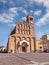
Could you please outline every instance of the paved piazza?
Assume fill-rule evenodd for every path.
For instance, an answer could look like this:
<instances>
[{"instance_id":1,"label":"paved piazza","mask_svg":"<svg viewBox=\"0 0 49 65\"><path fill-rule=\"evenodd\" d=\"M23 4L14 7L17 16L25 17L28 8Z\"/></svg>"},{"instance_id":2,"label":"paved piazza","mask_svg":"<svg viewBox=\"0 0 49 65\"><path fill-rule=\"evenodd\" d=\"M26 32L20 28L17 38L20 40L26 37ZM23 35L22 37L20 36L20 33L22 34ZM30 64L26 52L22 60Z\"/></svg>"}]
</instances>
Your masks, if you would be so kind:
<instances>
[{"instance_id":1,"label":"paved piazza","mask_svg":"<svg viewBox=\"0 0 49 65\"><path fill-rule=\"evenodd\" d=\"M15 53L13 54L9 53L5 53L1 54L0 52L0 65L49 65L49 53L20 53L22 54Z\"/></svg>"}]
</instances>

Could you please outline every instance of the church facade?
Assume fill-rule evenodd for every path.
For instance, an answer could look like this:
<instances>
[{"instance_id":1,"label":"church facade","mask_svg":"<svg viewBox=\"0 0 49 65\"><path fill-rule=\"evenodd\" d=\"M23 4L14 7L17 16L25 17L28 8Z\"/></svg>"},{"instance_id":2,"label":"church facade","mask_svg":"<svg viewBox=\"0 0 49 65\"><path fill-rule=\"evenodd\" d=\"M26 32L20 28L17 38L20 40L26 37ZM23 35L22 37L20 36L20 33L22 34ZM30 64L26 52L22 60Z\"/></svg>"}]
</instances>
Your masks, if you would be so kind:
<instances>
[{"instance_id":1,"label":"church facade","mask_svg":"<svg viewBox=\"0 0 49 65\"><path fill-rule=\"evenodd\" d=\"M8 39L7 48L8 52L13 52L14 53L15 52L20 53L27 52L25 53L37 51L36 50L35 38L34 25L34 19L32 15L28 15L26 18L26 21L17 22L15 28L12 30Z\"/></svg>"}]
</instances>

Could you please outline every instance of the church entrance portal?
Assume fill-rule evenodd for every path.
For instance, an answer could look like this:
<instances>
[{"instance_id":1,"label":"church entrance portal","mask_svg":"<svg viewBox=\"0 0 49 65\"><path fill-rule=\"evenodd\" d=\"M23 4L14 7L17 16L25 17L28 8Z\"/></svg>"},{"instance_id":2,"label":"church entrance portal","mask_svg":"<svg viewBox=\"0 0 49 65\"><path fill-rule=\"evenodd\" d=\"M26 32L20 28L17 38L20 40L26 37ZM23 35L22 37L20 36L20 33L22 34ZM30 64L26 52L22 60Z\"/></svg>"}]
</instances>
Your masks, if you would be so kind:
<instances>
[{"instance_id":1,"label":"church entrance portal","mask_svg":"<svg viewBox=\"0 0 49 65\"><path fill-rule=\"evenodd\" d=\"M22 47L22 52L26 52L26 47Z\"/></svg>"},{"instance_id":2,"label":"church entrance portal","mask_svg":"<svg viewBox=\"0 0 49 65\"><path fill-rule=\"evenodd\" d=\"M20 40L21 52L28 52L27 47L28 49L29 43L29 42L25 40L22 40L21 42Z\"/></svg>"},{"instance_id":3,"label":"church entrance portal","mask_svg":"<svg viewBox=\"0 0 49 65\"><path fill-rule=\"evenodd\" d=\"M24 42L22 44L22 52L27 52L27 44L28 43Z\"/></svg>"}]
</instances>

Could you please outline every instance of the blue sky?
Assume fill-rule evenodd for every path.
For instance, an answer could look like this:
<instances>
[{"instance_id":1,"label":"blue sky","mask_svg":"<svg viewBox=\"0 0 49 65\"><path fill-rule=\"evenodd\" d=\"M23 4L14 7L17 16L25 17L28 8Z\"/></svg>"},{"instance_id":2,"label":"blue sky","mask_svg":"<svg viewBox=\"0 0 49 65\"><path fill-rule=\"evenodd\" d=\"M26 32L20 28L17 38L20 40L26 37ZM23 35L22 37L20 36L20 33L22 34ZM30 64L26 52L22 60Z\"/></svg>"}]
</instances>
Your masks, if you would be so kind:
<instances>
[{"instance_id":1,"label":"blue sky","mask_svg":"<svg viewBox=\"0 0 49 65\"><path fill-rule=\"evenodd\" d=\"M26 20L26 16L29 14L32 14L34 17L35 29L35 33L36 39L39 39L43 36L41 35L48 34L49 34L49 0L0 0L0 45L2 45L6 46L8 39L9 36L11 31L14 27L17 21L24 20Z\"/></svg>"}]
</instances>

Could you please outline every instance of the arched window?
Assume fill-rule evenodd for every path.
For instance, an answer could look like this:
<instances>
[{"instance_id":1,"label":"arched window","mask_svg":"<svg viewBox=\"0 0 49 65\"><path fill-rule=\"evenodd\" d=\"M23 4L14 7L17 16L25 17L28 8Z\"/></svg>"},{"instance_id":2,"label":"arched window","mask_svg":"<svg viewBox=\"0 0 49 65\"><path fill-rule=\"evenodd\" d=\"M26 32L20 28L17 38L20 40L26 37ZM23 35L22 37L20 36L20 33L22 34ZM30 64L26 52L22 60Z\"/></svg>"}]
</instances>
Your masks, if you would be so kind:
<instances>
[{"instance_id":1,"label":"arched window","mask_svg":"<svg viewBox=\"0 0 49 65\"><path fill-rule=\"evenodd\" d=\"M27 39L30 43L31 40L30 37L27 37Z\"/></svg>"},{"instance_id":2,"label":"arched window","mask_svg":"<svg viewBox=\"0 0 49 65\"><path fill-rule=\"evenodd\" d=\"M24 37L22 37L22 40L26 40L26 38Z\"/></svg>"},{"instance_id":3,"label":"arched window","mask_svg":"<svg viewBox=\"0 0 49 65\"><path fill-rule=\"evenodd\" d=\"M18 30L20 27L20 25L18 23L17 26Z\"/></svg>"},{"instance_id":4,"label":"arched window","mask_svg":"<svg viewBox=\"0 0 49 65\"><path fill-rule=\"evenodd\" d=\"M22 24L20 24L20 30L22 28Z\"/></svg>"},{"instance_id":5,"label":"arched window","mask_svg":"<svg viewBox=\"0 0 49 65\"><path fill-rule=\"evenodd\" d=\"M25 30L21 31L24 33L22 34L25 34Z\"/></svg>"},{"instance_id":6,"label":"arched window","mask_svg":"<svg viewBox=\"0 0 49 65\"><path fill-rule=\"evenodd\" d=\"M18 24L17 24L17 31L18 35L20 32L19 27L20 29L20 25Z\"/></svg>"},{"instance_id":7,"label":"arched window","mask_svg":"<svg viewBox=\"0 0 49 65\"><path fill-rule=\"evenodd\" d=\"M25 24L23 22L22 26L24 30L25 28Z\"/></svg>"},{"instance_id":8,"label":"arched window","mask_svg":"<svg viewBox=\"0 0 49 65\"><path fill-rule=\"evenodd\" d=\"M30 26L28 24L27 29L27 34L30 35Z\"/></svg>"},{"instance_id":9,"label":"arched window","mask_svg":"<svg viewBox=\"0 0 49 65\"><path fill-rule=\"evenodd\" d=\"M21 37L19 35L17 38L18 41L21 41Z\"/></svg>"},{"instance_id":10,"label":"arched window","mask_svg":"<svg viewBox=\"0 0 49 65\"><path fill-rule=\"evenodd\" d=\"M18 29L17 28L17 33L20 34L20 30Z\"/></svg>"},{"instance_id":11,"label":"arched window","mask_svg":"<svg viewBox=\"0 0 49 65\"><path fill-rule=\"evenodd\" d=\"M30 26L28 26L27 29L30 30Z\"/></svg>"},{"instance_id":12,"label":"arched window","mask_svg":"<svg viewBox=\"0 0 49 65\"><path fill-rule=\"evenodd\" d=\"M31 37L31 42L34 43L34 39L32 38Z\"/></svg>"},{"instance_id":13,"label":"arched window","mask_svg":"<svg viewBox=\"0 0 49 65\"><path fill-rule=\"evenodd\" d=\"M27 24L25 24L25 30L27 28Z\"/></svg>"},{"instance_id":14,"label":"arched window","mask_svg":"<svg viewBox=\"0 0 49 65\"><path fill-rule=\"evenodd\" d=\"M30 35L30 30L29 31L28 29L27 34Z\"/></svg>"},{"instance_id":15,"label":"arched window","mask_svg":"<svg viewBox=\"0 0 49 65\"><path fill-rule=\"evenodd\" d=\"M22 33L21 29L20 31L20 35Z\"/></svg>"}]
</instances>

